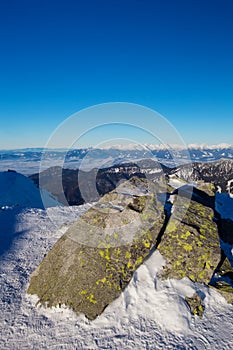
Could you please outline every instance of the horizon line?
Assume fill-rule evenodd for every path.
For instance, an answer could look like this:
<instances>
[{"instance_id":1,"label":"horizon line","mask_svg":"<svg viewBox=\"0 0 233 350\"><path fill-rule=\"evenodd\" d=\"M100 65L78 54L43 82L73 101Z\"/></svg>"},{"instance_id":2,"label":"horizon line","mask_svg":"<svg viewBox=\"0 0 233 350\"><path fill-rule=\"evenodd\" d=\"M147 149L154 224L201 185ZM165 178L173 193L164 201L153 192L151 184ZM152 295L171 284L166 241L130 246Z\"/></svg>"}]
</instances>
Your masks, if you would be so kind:
<instances>
[{"instance_id":1,"label":"horizon line","mask_svg":"<svg viewBox=\"0 0 233 350\"><path fill-rule=\"evenodd\" d=\"M143 143L141 144L115 144L102 147L86 146L82 146L78 148L50 147L51 148L41 147L33 147L11 148L0 149L0 152L15 151L36 151L40 150L41 151L46 150L63 151L88 149L105 150L123 150L121 151L128 150L141 150L145 149L154 150L179 149L220 149L233 148L233 144L224 143L208 145L203 143L197 144L188 144L187 146L183 145L173 144L149 144Z\"/></svg>"}]
</instances>

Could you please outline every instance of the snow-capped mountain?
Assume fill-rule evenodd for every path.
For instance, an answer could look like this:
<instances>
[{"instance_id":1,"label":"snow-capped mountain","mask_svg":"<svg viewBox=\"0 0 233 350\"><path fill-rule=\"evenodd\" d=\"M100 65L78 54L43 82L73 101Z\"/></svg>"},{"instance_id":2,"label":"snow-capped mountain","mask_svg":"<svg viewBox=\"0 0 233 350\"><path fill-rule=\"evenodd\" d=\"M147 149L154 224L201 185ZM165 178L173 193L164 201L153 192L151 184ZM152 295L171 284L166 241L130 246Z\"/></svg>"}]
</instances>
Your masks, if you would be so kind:
<instances>
[{"instance_id":1,"label":"snow-capped mountain","mask_svg":"<svg viewBox=\"0 0 233 350\"><path fill-rule=\"evenodd\" d=\"M89 148L65 150L63 149L44 149L40 148L36 149L4 150L0 150L0 171L5 171L9 169L13 169L24 174L29 175L39 172L42 153L43 155L43 170L52 166L60 165L64 158L64 167L74 169L81 167L85 158L85 167L93 168L94 167L108 167L126 162L132 162L141 159L152 158L168 166L173 167L178 164L174 164L173 154L175 153L176 163L184 164L190 161L199 162L206 162L218 160L222 158L229 159L233 159L233 146L224 144L214 146L198 145L191 145L186 148L175 145L171 146L167 145L143 145L139 147L133 146L126 147L118 146L102 149Z\"/></svg>"},{"instance_id":2,"label":"snow-capped mountain","mask_svg":"<svg viewBox=\"0 0 233 350\"><path fill-rule=\"evenodd\" d=\"M179 178L187 180L196 181L200 181L200 180L213 183L217 188L219 192L233 193L233 160L222 159L214 162L204 162L206 163L199 162L194 162L191 167L188 165L183 165L177 168L171 170L170 174L175 174Z\"/></svg>"}]
</instances>

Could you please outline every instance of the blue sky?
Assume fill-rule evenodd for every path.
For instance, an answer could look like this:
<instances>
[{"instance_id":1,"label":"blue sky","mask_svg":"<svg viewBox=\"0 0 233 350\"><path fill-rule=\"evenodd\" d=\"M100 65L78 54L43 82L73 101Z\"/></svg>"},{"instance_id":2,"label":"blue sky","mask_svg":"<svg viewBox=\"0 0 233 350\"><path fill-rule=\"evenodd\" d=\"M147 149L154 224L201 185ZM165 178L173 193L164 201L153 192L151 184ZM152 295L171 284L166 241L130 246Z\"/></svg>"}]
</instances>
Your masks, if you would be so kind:
<instances>
[{"instance_id":1,"label":"blue sky","mask_svg":"<svg viewBox=\"0 0 233 350\"><path fill-rule=\"evenodd\" d=\"M233 125L233 0L96 0L55 0L2 0L0 4L0 123L0 149L43 146L54 129L69 116L81 109L100 103L122 101L144 105L157 111L167 118L179 132L187 143L233 143L232 131Z\"/></svg>"}]
</instances>

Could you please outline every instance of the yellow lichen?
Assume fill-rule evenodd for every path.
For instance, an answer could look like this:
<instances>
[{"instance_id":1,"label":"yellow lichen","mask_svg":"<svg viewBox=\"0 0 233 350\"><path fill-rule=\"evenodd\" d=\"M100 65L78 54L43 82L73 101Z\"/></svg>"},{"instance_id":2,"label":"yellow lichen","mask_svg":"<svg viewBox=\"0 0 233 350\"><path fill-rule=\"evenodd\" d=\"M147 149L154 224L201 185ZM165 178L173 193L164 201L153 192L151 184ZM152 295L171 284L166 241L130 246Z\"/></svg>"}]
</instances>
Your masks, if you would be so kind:
<instances>
[{"instance_id":1,"label":"yellow lichen","mask_svg":"<svg viewBox=\"0 0 233 350\"><path fill-rule=\"evenodd\" d=\"M183 247L185 251L189 252L190 251L193 249L191 245L189 244L185 244Z\"/></svg>"},{"instance_id":2,"label":"yellow lichen","mask_svg":"<svg viewBox=\"0 0 233 350\"><path fill-rule=\"evenodd\" d=\"M126 259L130 259L131 257L131 253L127 251L125 255L125 257Z\"/></svg>"},{"instance_id":3,"label":"yellow lichen","mask_svg":"<svg viewBox=\"0 0 233 350\"><path fill-rule=\"evenodd\" d=\"M127 263L127 268L131 268L132 266L131 262L129 260Z\"/></svg>"},{"instance_id":4,"label":"yellow lichen","mask_svg":"<svg viewBox=\"0 0 233 350\"><path fill-rule=\"evenodd\" d=\"M143 244L146 248L150 248L151 244L148 240L144 239L146 240L143 240Z\"/></svg>"},{"instance_id":5,"label":"yellow lichen","mask_svg":"<svg viewBox=\"0 0 233 350\"><path fill-rule=\"evenodd\" d=\"M180 238L185 239L187 239L191 234L188 230L187 232L180 235Z\"/></svg>"},{"instance_id":6,"label":"yellow lichen","mask_svg":"<svg viewBox=\"0 0 233 350\"><path fill-rule=\"evenodd\" d=\"M183 270L179 270L176 272L178 272L181 278L186 277L186 272Z\"/></svg>"},{"instance_id":7,"label":"yellow lichen","mask_svg":"<svg viewBox=\"0 0 233 350\"><path fill-rule=\"evenodd\" d=\"M174 268L175 268L179 267L181 264L181 262L179 261L175 261L174 266L173 264Z\"/></svg>"},{"instance_id":8,"label":"yellow lichen","mask_svg":"<svg viewBox=\"0 0 233 350\"><path fill-rule=\"evenodd\" d=\"M197 276L201 279L203 279L205 276L204 272L202 272Z\"/></svg>"},{"instance_id":9,"label":"yellow lichen","mask_svg":"<svg viewBox=\"0 0 233 350\"><path fill-rule=\"evenodd\" d=\"M118 247L119 248L115 249L114 253L116 256L120 255L121 251L122 250Z\"/></svg>"},{"instance_id":10,"label":"yellow lichen","mask_svg":"<svg viewBox=\"0 0 233 350\"><path fill-rule=\"evenodd\" d=\"M86 295L87 293L87 291L86 290L82 290L80 293L80 295Z\"/></svg>"},{"instance_id":11,"label":"yellow lichen","mask_svg":"<svg viewBox=\"0 0 233 350\"><path fill-rule=\"evenodd\" d=\"M141 256L137 258L135 263L136 265L141 264L143 260L142 256Z\"/></svg>"},{"instance_id":12,"label":"yellow lichen","mask_svg":"<svg viewBox=\"0 0 233 350\"><path fill-rule=\"evenodd\" d=\"M193 281L195 281L195 277L192 273L190 276L189 274L189 278Z\"/></svg>"},{"instance_id":13,"label":"yellow lichen","mask_svg":"<svg viewBox=\"0 0 233 350\"><path fill-rule=\"evenodd\" d=\"M94 298L94 294L92 292L87 298L87 300L90 300L88 301L94 304L98 303L97 302Z\"/></svg>"},{"instance_id":14,"label":"yellow lichen","mask_svg":"<svg viewBox=\"0 0 233 350\"><path fill-rule=\"evenodd\" d=\"M107 280L106 277L103 278L96 281L96 284L99 285L99 283L106 283Z\"/></svg>"},{"instance_id":15,"label":"yellow lichen","mask_svg":"<svg viewBox=\"0 0 233 350\"><path fill-rule=\"evenodd\" d=\"M206 237L203 235L201 234L199 235L200 239L205 239L206 241Z\"/></svg>"}]
</instances>

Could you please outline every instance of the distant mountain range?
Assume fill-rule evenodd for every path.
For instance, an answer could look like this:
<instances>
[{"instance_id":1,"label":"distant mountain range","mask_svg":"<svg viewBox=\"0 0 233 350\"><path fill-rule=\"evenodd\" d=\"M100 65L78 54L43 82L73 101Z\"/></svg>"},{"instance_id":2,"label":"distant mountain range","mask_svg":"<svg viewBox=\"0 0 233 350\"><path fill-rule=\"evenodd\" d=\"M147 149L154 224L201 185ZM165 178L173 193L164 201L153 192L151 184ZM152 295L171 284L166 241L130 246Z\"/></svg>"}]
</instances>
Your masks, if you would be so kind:
<instances>
[{"instance_id":1,"label":"distant mountain range","mask_svg":"<svg viewBox=\"0 0 233 350\"><path fill-rule=\"evenodd\" d=\"M64 161L64 168L75 169L82 167L85 161L85 169L100 168L105 168L124 163L135 162L141 159L153 158L154 161L157 161L167 166L172 167L190 162L211 162L223 159L233 159L233 145L228 145L222 144L217 146L191 145L186 149L180 146L150 145L145 145L145 147L137 147L130 145L126 147L118 146L102 149L88 148L64 150L66 149L42 149L42 148L10 150L0 150L0 171L4 171L9 169L13 169L24 174L29 175L40 171L41 158L43 153L43 170L52 166L60 165ZM175 160L173 159L175 153Z\"/></svg>"}]
</instances>

